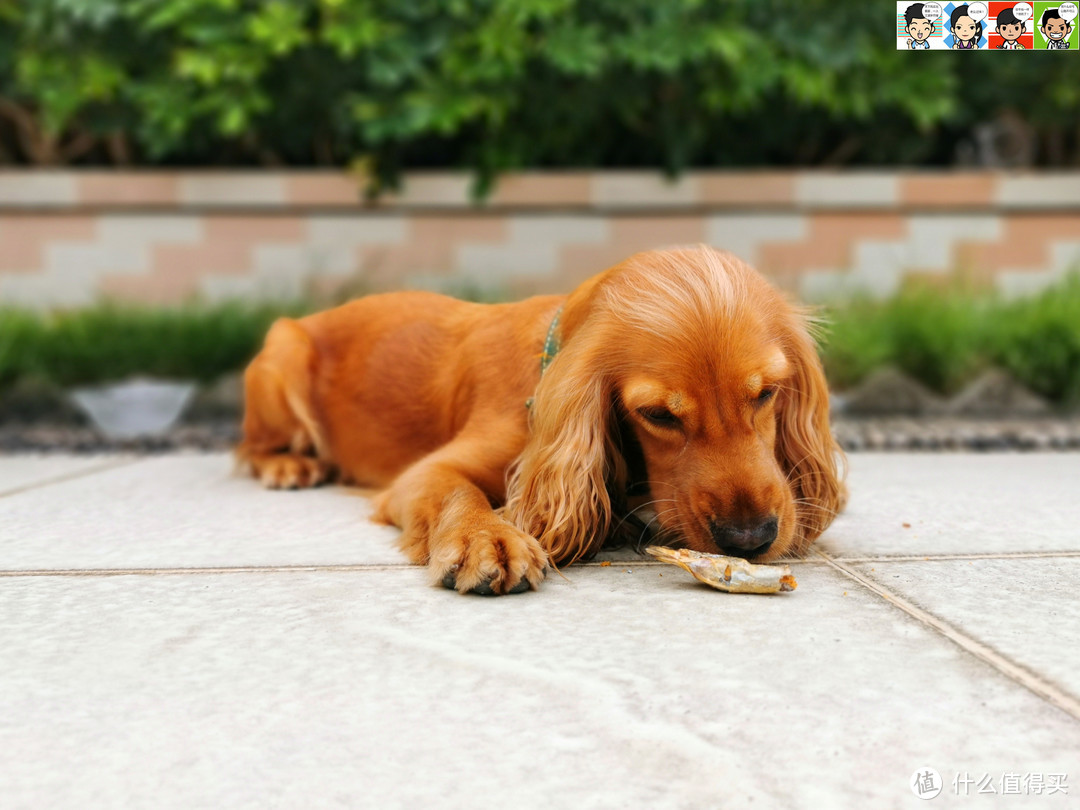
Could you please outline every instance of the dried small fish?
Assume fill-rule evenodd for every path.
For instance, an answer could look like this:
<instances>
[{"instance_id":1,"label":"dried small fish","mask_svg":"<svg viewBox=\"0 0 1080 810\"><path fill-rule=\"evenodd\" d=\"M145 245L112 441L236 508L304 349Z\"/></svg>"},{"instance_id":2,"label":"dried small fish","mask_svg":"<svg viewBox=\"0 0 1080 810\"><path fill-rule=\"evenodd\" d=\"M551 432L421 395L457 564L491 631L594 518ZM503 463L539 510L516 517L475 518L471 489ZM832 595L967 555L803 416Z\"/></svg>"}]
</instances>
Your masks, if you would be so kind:
<instances>
[{"instance_id":1,"label":"dried small fish","mask_svg":"<svg viewBox=\"0 0 1080 810\"><path fill-rule=\"evenodd\" d=\"M649 546L644 551L664 562L674 564L688 571L698 580L722 591L736 593L773 593L793 590L798 586L788 566L755 565L739 558L704 553L688 549L675 549L657 546Z\"/></svg>"}]
</instances>

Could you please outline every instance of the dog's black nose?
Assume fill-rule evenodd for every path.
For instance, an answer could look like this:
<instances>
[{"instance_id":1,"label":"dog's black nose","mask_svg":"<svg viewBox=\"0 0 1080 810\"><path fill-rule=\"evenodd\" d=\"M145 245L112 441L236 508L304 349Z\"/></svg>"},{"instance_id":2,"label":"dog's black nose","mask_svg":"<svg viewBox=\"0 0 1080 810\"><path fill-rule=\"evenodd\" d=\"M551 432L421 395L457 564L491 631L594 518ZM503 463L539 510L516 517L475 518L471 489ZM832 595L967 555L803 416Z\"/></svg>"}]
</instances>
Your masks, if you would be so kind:
<instances>
[{"instance_id":1,"label":"dog's black nose","mask_svg":"<svg viewBox=\"0 0 1080 810\"><path fill-rule=\"evenodd\" d=\"M736 524L714 521L709 525L713 540L725 555L747 558L755 557L765 553L776 539L778 531L778 517L772 516L756 524Z\"/></svg>"}]
</instances>

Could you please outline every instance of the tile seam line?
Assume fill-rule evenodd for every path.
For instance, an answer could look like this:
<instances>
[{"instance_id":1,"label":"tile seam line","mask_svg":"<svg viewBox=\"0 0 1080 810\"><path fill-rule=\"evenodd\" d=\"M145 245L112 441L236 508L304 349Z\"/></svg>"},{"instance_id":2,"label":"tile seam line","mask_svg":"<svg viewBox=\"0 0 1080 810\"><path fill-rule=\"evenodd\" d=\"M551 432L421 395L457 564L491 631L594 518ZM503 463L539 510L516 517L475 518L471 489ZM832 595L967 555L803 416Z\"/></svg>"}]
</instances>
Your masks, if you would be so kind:
<instances>
[{"instance_id":1,"label":"tile seam line","mask_svg":"<svg viewBox=\"0 0 1080 810\"><path fill-rule=\"evenodd\" d=\"M404 563L282 565L153 567L49 569L0 569L0 578L26 577L88 577L267 573L355 572L397 570L408 570L418 566ZM1071 558L1080 556L1080 551L999 553L943 555L921 555L889 557L836 557L817 551L821 559L798 559L777 561L776 564L813 565L829 565L855 563L937 562L973 560ZM669 567L667 563L645 559L635 561L611 561L610 566L599 562L577 563L574 568L598 568Z\"/></svg>"},{"instance_id":2,"label":"tile seam line","mask_svg":"<svg viewBox=\"0 0 1080 810\"><path fill-rule=\"evenodd\" d=\"M1075 720L1080 721L1080 700L1062 689L1038 676L989 646L965 634L945 621L900 595L818 550L817 554L836 570L907 614L937 634L946 638L970 655L993 668L1010 680L1069 715Z\"/></svg>"},{"instance_id":3,"label":"tile seam line","mask_svg":"<svg viewBox=\"0 0 1080 810\"><path fill-rule=\"evenodd\" d=\"M906 555L889 556L887 555L858 557L841 555L831 555L826 552L821 552L837 562L852 563L881 562L881 563L898 562L985 560L1061 558L1080 557L1080 551L1068 550L1055 551L1009 552L964 553L946 554Z\"/></svg>"},{"instance_id":4,"label":"tile seam line","mask_svg":"<svg viewBox=\"0 0 1080 810\"><path fill-rule=\"evenodd\" d=\"M146 458L137 456L116 458L86 468L6 490L0 490L0 499L22 494L26 492L67 482L99 473L142 462Z\"/></svg>"},{"instance_id":5,"label":"tile seam line","mask_svg":"<svg viewBox=\"0 0 1080 810\"><path fill-rule=\"evenodd\" d=\"M126 576L187 575L272 573L360 572L367 571L406 570L419 567L408 563L394 563L392 564L327 565L261 566L222 566L157 568L153 567L131 568L55 569L12 569L0 570L0 578L39 577L94 578Z\"/></svg>"},{"instance_id":6,"label":"tile seam line","mask_svg":"<svg viewBox=\"0 0 1080 810\"><path fill-rule=\"evenodd\" d=\"M311 573L316 572L343 573L371 571L408 570L425 567L408 563L378 563L374 564L337 564L241 566L151 567L64 569L0 569L0 578L35 577L67 577L78 578L126 576L238 574L261 573ZM669 564L651 560L636 562L621 561L604 567L600 562L579 563L574 568L591 568L610 567L614 569L643 567L670 568ZM824 560L805 559L784 562L806 565L826 565Z\"/></svg>"}]
</instances>

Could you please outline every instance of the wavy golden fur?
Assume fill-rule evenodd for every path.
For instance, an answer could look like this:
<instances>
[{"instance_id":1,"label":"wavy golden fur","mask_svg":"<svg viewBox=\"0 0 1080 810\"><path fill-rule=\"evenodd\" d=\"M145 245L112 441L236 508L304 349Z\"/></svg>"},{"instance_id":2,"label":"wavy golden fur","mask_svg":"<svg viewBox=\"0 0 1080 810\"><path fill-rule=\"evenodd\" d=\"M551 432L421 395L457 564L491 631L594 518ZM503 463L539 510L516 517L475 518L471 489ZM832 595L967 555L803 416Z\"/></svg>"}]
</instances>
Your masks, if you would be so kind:
<instances>
[{"instance_id":1,"label":"wavy golden fur","mask_svg":"<svg viewBox=\"0 0 1080 810\"><path fill-rule=\"evenodd\" d=\"M606 541L636 528L631 506L656 508L650 523L662 541L765 561L806 551L844 505L843 457L828 428L828 392L806 312L791 305L755 271L732 255L705 246L642 253L590 279L567 296L543 296L512 304L480 305L420 292L370 296L305 319L278 321L246 374L246 407L239 456L267 487L304 487L334 478L385 489L376 500L376 519L402 528L401 547L413 562L429 565L433 581L500 593L538 587L549 564L566 564L591 555ZM541 378L539 359L555 316L561 348Z\"/></svg>"}]
</instances>

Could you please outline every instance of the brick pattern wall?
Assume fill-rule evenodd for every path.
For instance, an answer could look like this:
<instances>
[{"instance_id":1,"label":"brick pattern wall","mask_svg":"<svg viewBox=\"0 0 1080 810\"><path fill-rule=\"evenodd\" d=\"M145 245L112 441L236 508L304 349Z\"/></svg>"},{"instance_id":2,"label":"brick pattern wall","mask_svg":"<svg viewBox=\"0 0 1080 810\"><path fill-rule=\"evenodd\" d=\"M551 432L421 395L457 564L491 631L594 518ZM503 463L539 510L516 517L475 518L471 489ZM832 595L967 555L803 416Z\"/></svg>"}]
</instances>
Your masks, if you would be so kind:
<instances>
[{"instance_id":1,"label":"brick pattern wall","mask_svg":"<svg viewBox=\"0 0 1080 810\"><path fill-rule=\"evenodd\" d=\"M450 290L467 287L511 295L568 290L583 279L636 251L668 245L704 242L732 250L800 297L818 300L859 291L888 296L909 273L946 279L955 274L1016 294L1039 290L1080 265L1080 173L693 172L673 183L646 172L525 173L504 177L484 204L471 202L469 176L451 173L408 174L401 190L368 203L355 179L339 172L46 172L0 171L0 303L39 307L83 305L104 298L173 304L195 296L215 300L233 297L286 298L306 293L415 287Z\"/></svg>"}]
</instances>

